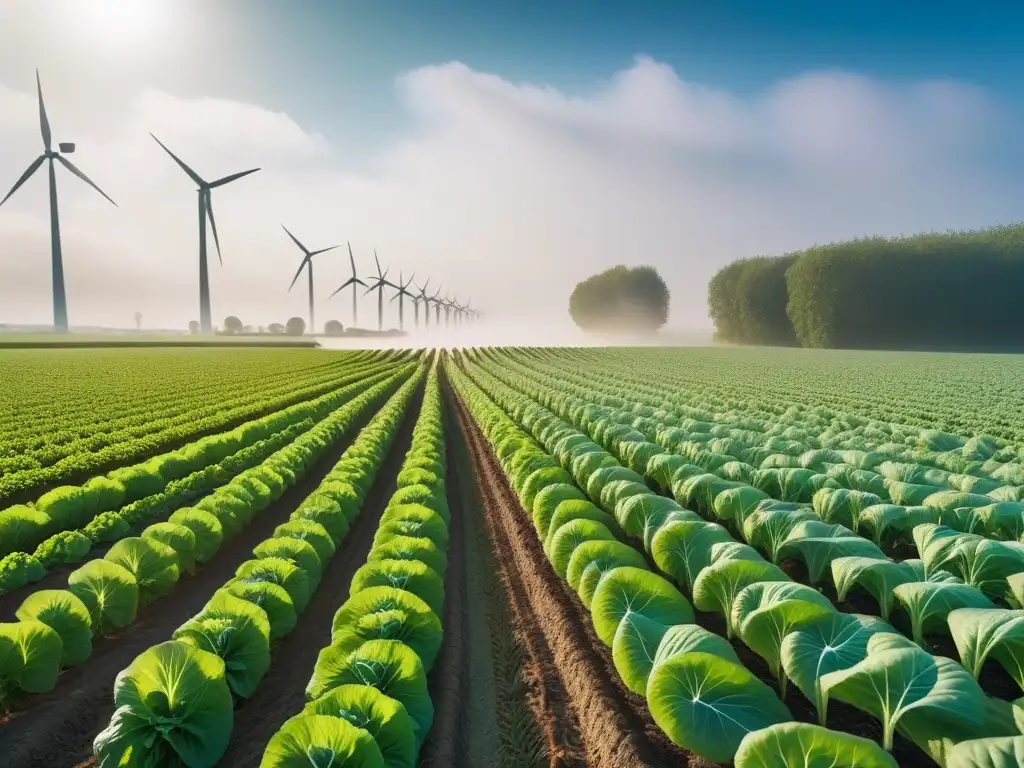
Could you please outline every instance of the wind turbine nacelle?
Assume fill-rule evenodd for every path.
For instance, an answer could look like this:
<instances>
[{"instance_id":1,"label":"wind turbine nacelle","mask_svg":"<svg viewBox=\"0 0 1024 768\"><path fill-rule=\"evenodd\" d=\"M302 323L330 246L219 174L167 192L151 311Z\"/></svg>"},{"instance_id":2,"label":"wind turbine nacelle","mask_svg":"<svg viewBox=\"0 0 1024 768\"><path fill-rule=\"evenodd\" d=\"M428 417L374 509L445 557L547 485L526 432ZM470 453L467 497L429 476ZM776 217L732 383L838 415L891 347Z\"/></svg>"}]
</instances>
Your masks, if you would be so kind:
<instances>
[{"instance_id":1,"label":"wind turbine nacelle","mask_svg":"<svg viewBox=\"0 0 1024 768\"><path fill-rule=\"evenodd\" d=\"M60 142L59 145L59 149L61 153L65 154L69 154L74 153L77 145L73 142Z\"/></svg>"}]
</instances>

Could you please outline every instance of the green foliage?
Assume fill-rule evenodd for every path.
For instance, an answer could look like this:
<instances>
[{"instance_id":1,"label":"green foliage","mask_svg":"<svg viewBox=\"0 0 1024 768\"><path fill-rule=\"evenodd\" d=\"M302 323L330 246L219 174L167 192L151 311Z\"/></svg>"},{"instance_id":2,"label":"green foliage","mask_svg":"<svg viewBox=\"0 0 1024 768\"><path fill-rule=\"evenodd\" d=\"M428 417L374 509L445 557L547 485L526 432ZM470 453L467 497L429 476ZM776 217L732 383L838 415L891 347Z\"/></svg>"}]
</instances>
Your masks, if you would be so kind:
<instances>
[{"instance_id":1,"label":"green foliage","mask_svg":"<svg viewBox=\"0 0 1024 768\"><path fill-rule=\"evenodd\" d=\"M781 723L749 733L742 741L735 757L734 768L790 768L795 765L807 768L898 768L896 760L874 742L864 738L828 730L819 726L803 723Z\"/></svg>"},{"instance_id":2,"label":"green foliage","mask_svg":"<svg viewBox=\"0 0 1024 768\"><path fill-rule=\"evenodd\" d=\"M1024 242L1024 227L1008 226L973 232L919 235L892 239L877 237L813 247L801 253L787 274L790 317L802 346L840 348L877 347L896 349L935 347L970 349L976 347L980 338L991 347L1017 344L1020 335L1012 312L1008 311L1013 286L1024 276L1024 261L1020 258ZM937 316L927 310L920 287L923 279L928 282L927 303L941 302L948 310ZM982 307L958 298L982 290L988 298Z\"/></svg>"},{"instance_id":3,"label":"green foliage","mask_svg":"<svg viewBox=\"0 0 1024 768\"><path fill-rule=\"evenodd\" d=\"M744 737L750 732L791 719L790 712L769 688L744 667L716 655L700 652L691 652L672 657L655 668L648 681L647 696L652 716L673 742L710 760L723 763L731 761Z\"/></svg>"},{"instance_id":4,"label":"green foliage","mask_svg":"<svg viewBox=\"0 0 1024 768\"><path fill-rule=\"evenodd\" d=\"M336 765L354 768L385 768L385 762L380 749L370 733L350 723L345 719L331 715L303 714L288 719L271 738L261 763L261 768L331 768Z\"/></svg>"},{"instance_id":5,"label":"green foliage","mask_svg":"<svg viewBox=\"0 0 1024 768\"><path fill-rule=\"evenodd\" d=\"M60 637L62 651L59 662L62 667L69 668L84 662L91 654L93 632L90 612L84 602L68 590L39 590L28 596L17 609L16 616L21 621L38 621L48 626Z\"/></svg>"},{"instance_id":6,"label":"green foliage","mask_svg":"<svg viewBox=\"0 0 1024 768\"><path fill-rule=\"evenodd\" d=\"M233 725L232 696L225 678L225 664L218 656L198 649L184 642L168 641L144 651L116 678L114 690L115 712L108 726L95 737L94 752L100 765L185 765L197 768L210 768L217 763L227 748Z\"/></svg>"},{"instance_id":7,"label":"green foliage","mask_svg":"<svg viewBox=\"0 0 1024 768\"><path fill-rule=\"evenodd\" d=\"M984 721L984 695L976 682L964 668L950 659L930 655L902 636L888 633L877 633L868 640L866 658L851 667L823 675L820 683L823 696L838 699L870 713L881 722L883 729L883 747L891 750L896 726L919 734L940 733L943 719L957 719L980 727Z\"/></svg>"},{"instance_id":8,"label":"green foliage","mask_svg":"<svg viewBox=\"0 0 1024 768\"><path fill-rule=\"evenodd\" d=\"M587 278L576 286L570 298L569 311L575 323L584 330L601 331L655 331L667 322L671 293L654 267L646 266L631 268L620 265Z\"/></svg>"}]
</instances>

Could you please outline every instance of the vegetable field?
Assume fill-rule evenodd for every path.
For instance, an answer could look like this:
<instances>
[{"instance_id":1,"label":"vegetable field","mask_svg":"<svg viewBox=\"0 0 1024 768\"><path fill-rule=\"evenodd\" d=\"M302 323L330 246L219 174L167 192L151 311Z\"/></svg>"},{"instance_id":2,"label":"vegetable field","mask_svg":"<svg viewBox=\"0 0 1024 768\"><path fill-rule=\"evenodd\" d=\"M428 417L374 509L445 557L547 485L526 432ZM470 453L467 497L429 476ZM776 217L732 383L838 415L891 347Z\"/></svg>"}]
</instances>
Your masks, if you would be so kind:
<instances>
[{"instance_id":1,"label":"vegetable field","mask_svg":"<svg viewBox=\"0 0 1024 768\"><path fill-rule=\"evenodd\" d=\"M0 395L0 763L14 766L365 766L539 766L996 767L1024 765L1024 357L722 349L482 348L450 351L194 350L16 350L0 353L5 385Z\"/></svg>"}]
</instances>

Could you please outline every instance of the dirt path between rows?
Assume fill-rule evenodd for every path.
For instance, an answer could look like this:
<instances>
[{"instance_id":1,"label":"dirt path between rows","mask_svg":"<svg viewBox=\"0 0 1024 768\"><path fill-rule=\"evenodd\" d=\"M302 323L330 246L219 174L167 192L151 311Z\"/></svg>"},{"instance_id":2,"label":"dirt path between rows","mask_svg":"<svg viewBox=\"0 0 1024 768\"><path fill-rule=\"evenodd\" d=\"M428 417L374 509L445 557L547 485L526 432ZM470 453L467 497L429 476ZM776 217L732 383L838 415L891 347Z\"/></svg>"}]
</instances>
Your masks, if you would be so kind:
<instances>
[{"instance_id":1,"label":"dirt path between rows","mask_svg":"<svg viewBox=\"0 0 1024 768\"><path fill-rule=\"evenodd\" d=\"M304 479L290 489L276 502L263 511L234 539L226 543L210 562L200 567L193 577L181 579L172 593L141 610L136 621L120 634L96 640L91 658L79 666L62 673L53 692L30 699L26 708L9 716L0 726L0 763L15 768L74 766L92 757L92 739L108 724L113 712L113 688L116 675L147 648L170 639L174 630L202 609L213 593L232 577L240 564L251 557L253 548L269 536L321 482L351 443L358 431L329 451ZM344 546L331 562L347 560ZM303 687L313 667L310 663L301 683ZM330 584L321 584L318 594L330 589Z\"/></svg>"},{"instance_id":2,"label":"dirt path between rows","mask_svg":"<svg viewBox=\"0 0 1024 768\"><path fill-rule=\"evenodd\" d=\"M550 567L529 518L520 505L488 443L462 402L453 396L462 438L468 442L478 493L486 511L484 518L498 571L507 594L515 630L528 651L527 673L532 685L531 697L536 721L541 724L547 741L550 766L589 766L593 768L661 768L665 766L705 766L709 764L672 744L654 723L642 698L631 693L621 684L608 651L594 633L587 610Z\"/></svg>"},{"instance_id":3,"label":"dirt path between rows","mask_svg":"<svg viewBox=\"0 0 1024 768\"><path fill-rule=\"evenodd\" d=\"M419 413L423 390L423 383L408 405L402 425L352 528L324 571L321 582L294 630L272 649L272 662L267 675L261 680L252 697L236 705L231 742L220 764L241 767L259 765L269 739L287 719L300 713L306 703L305 688L311 676L320 651L330 642L334 614L348 598L353 575L366 561L382 515L396 488L396 478L411 443L412 431Z\"/></svg>"}]
</instances>

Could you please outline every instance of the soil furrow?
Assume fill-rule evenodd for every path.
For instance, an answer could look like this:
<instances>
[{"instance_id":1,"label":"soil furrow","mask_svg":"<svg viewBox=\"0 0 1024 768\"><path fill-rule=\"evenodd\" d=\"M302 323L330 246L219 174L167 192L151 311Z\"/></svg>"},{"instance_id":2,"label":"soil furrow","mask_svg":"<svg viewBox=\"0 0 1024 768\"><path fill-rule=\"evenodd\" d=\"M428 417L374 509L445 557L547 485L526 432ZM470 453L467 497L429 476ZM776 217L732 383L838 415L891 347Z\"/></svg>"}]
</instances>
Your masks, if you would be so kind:
<instances>
[{"instance_id":1,"label":"soil furrow","mask_svg":"<svg viewBox=\"0 0 1024 768\"><path fill-rule=\"evenodd\" d=\"M250 699L241 701L236 705L231 742L220 764L241 767L259 765L269 739L287 719L300 713L306 702L305 687L312 674L319 653L330 641L334 614L348 598L352 577L366 561L382 515L396 488L396 478L409 447L423 392L422 382L406 410L404 421L351 530L325 570L320 584L294 630L272 649L271 667Z\"/></svg>"},{"instance_id":2,"label":"soil furrow","mask_svg":"<svg viewBox=\"0 0 1024 768\"><path fill-rule=\"evenodd\" d=\"M200 567L194 576L180 580L171 594L140 610L137 620L119 634L95 640L92 656L80 666L62 673L53 692L28 699L26 708L9 716L0 726L0 755L4 755L4 764L15 768L73 766L91 757L93 738L109 721L113 713L113 688L116 675L147 648L170 639L173 632L202 608L217 589L232 577L240 564L251 557L253 548L273 533L317 486L338 461L358 432L328 452L307 476L261 513L234 539L224 545L210 562Z\"/></svg>"},{"instance_id":3,"label":"soil furrow","mask_svg":"<svg viewBox=\"0 0 1024 768\"><path fill-rule=\"evenodd\" d=\"M552 569L528 520L487 442L460 400L455 400L463 437L469 442L474 475L487 513L485 517L497 567L507 592L517 630L530 653L538 722L546 725L551 765L588 765L592 768L613 768L700 765L707 764L672 744L654 723L642 698L629 692L620 682L608 651L594 634L588 612Z\"/></svg>"}]
</instances>

